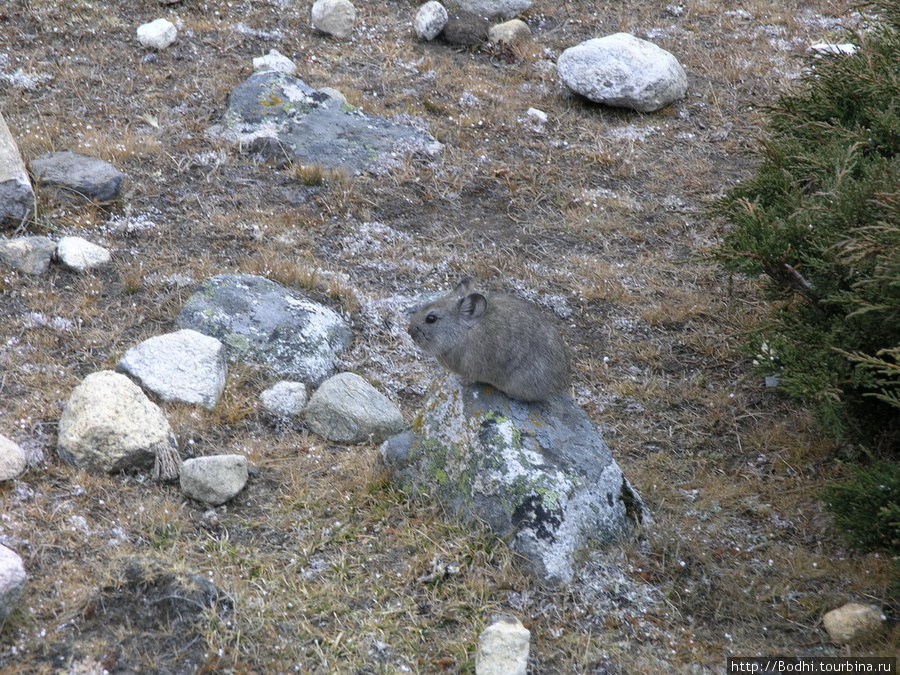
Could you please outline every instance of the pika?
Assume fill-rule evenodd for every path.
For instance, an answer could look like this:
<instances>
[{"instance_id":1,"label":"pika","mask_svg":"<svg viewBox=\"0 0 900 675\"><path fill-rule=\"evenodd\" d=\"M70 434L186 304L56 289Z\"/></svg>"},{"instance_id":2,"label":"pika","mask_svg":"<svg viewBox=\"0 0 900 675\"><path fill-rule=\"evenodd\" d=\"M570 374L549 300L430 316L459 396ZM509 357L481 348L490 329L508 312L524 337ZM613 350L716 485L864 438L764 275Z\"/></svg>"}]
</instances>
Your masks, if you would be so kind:
<instances>
[{"instance_id":1,"label":"pika","mask_svg":"<svg viewBox=\"0 0 900 675\"><path fill-rule=\"evenodd\" d=\"M524 401L545 400L567 389L571 383L570 360L566 346L556 329L534 305L512 295L500 293L480 293L473 290L473 278L465 277L453 292L424 307L412 317L408 331L414 342L424 351L436 357L439 363L469 381L490 384L510 397Z\"/></svg>"}]
</instances>

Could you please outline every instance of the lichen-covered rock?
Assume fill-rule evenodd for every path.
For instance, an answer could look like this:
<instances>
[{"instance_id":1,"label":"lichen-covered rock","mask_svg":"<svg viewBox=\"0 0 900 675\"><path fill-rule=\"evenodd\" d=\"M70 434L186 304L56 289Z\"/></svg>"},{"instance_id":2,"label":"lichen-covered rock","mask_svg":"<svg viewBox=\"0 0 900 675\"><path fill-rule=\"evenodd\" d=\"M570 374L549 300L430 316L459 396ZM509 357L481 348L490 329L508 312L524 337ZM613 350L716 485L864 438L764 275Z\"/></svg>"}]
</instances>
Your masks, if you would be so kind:
<instances>
[{"instance_id":1,"label":"lichen-covered rock","mask_svg":"<svg viewBox=\"0 0 900 675\"><path fill-rule=\"evenodd\" d=\"M437 0L430 0L420 6L415 16L413 25L415 33L419 38L430 41L439 35L446 25L448 18L448 13L445 7Z\"/></svg>"},{"instance_id":2,"label":"lichen-covered rock","mask_svg":"<svg viewBox=\"0 0 900 675\"><path fill-rule=\"evenodd\" d=\"M266 278L253 275L221 275L210 278L189 298L177 319L178 328L189 328L216 338L225 344L228 359L254 362L270 367L277 375L316 385L334 372L336 354L349 347L352 335L348 324L333 310L297 295L286 288Z\"/></svg>"},{"instance_id":3,"label":"lichen-covered rock","mask_svg":"<svg viewBox=\"0 0 900 675\"><path fill-rule=\"evenodd\" d=\"M450 373L439 376L432 394L410 430L388 440L381 448L381 459L404 489L413 494L432 494L464 521L483 521L510 543L511 548L525 557L536 576L550 585L566 583L574 577L574 553L594 541L607 543L623 535L645 516L643 504L613 459L608 448L583 411L571 399L561 396L531 404L513 400L487 385L462 383Z\"/></svg>"},{"instance_id":4,"label":"lichen-covered rock","mask_svg":"<svg viewBox=\"0 0 900 675\"><path fill-rule=\"evenodd\" d=\"M243 149L282 161L292 158L303 164L318 164L330 169L343 168L355 173L366 171L384 173L401 164L402 158L412 156L432 160L443 146L424 130L366 113L335 98L324 91L313 89L300 79L281 72L266 71L255 73L231 92L222 122L209 128L210 135L231 142Z\"/></svg>"}]
</instances>

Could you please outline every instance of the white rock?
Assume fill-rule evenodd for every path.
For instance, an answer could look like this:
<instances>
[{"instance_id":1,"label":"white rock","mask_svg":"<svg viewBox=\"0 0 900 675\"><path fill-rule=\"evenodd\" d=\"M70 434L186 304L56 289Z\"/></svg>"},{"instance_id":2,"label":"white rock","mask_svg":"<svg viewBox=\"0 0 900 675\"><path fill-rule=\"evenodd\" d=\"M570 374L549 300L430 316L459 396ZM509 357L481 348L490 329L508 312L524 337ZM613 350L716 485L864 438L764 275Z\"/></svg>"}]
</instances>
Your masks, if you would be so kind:
<instances>
[{"instance_id":1,"label":"white rock","mask_svg":"<svg viewBox=\"0 0 900 675\"><path fill-rule=\"evenodd\" d=\"M540 110L532 107L526 111L526 115L536 124L541 125L546 124L548 120L548 116L546 112Z\"/></svg>"},{"instance_id":2,"label":"white rock","mask_svg":"<svg viewBox=\"0 0 900 675\"><path fill-rule=\"evenodd\" d=\"M818 43L811 45L808 49L808 51L821 55L853 55L858 49L857 45L850 43L842 43L838 44L830 43Z\"/></svg>"},{"instance_id":3,"label":"white rock","mask_svg":"<svg viewBox=\"0 0 900 675\"><path fill-rule=\"evenodd\" d=\"M137 28L137 38L143 46L161 50L170 46L177 39L177 30L174 24L163 18L161 18L142 25Z\"/></svg>"},{"instance_id":4,"label":"white rock","mask_svg":"<svg viewBox=\"0 0 900 675\"><path fill-rule=\"evenodd\" d=\"M313 26L320 31L340 39L345 39L351 37L356 21L356 11L354 5L348 0L316 0L312 7L311 14Z\"/></svg>"},{"instance_id":5,"label":"white rock","mask_svg":"<svg viewBox=\"0 0 900 675\"><path fill-rule=\"evenodd\" d=\"M0 545L0 627L14 609L24 590L27 576L20 556L7 547Z\"/></svg>"},{"instance_id":6,"label":"white rock","mask_svg":"<svg viewBox=\"0 0 900 675\"><path fill-rule=\"evenodd\" d=\"M528 25L523 21L519 19L514 19L492 26L489 30L488 36L490 41L498 45L502 45L511 46L528 40L531 36L531 31Z\"/></svg>"},{"instance_id":7,"label":"white rock","mask_svg":"<svg viewBox=\"0 0 900 675\"><path fill-rule=\"evenodd\" d=\"M476 675L526 675L530 644L530 632L514 617L504 616L497 619L480 634L476 658Z\"/></svg>"},{"instance_id":8,"label":"white rock","mask_svg":"<svg viewBox=\"0 0 900 675\"><path fill-rule=\"evenodd\" d=\"M101 371L88 376L72 391L59 422L58 435L58 453L64 460L81 468L112 472L153 467L158 453L177 451L177 441L163 412L125 375L111 371Z\"/></svg>"},{"instance_id":9,"label":"white rock","mask_svg":"<svg viewBox=\"0 0 900 675\"><path fill-rule=\"evenodd\" d=\"M73 236L62 237L57 245L56 254L58 260L69 269L80 272L106 264L112 259L109 251L82 238Z\"/></svg>"},{"instance_id":10,"label":"white rock","mask_svg":"<svg viewBox=\"0 0 900 675\"><path fill-rule=\"evenodd\" d=\"M308 402L308 394L305 384L298 382L280 381L260 394L260 399L267 411L276 415L284 417L292 417L298 415Z\"/></svg>"},{"instance_id":11,"label":"white rock","mask_svg":"<svg viewBox=\"0 0 900 675\"><path fill-rule=\"evenodd\" d=\"M224 389L226 381L227 369L224 345L217 339L190 329L183 329L173 333L152 337L127 351L116 367L139 381L143 387L159 396L162 400L200 405L213 410Z\"/></svg>"},{"instance_id":12,"label":"white rock","mask_svg":"<svg viewBox=\"0 0 900 675\"><path fill-rule=\"evenodd\" d=\"M862 643L873 637L880 632L886 618L880 610L876 607L853 603L848 603L841 607L830 611L823 616L823 624L833 642L840 644Z\"/></svg>"},{"instance_id":13,"label":"white rock","mask_svg":"<svg viewBox=\"0 0 900 675\"><path fill-rule=\"evenodd\" d=\"M380 442L403 429L404 421L399 408L362 378L352 373L340 373L323 382L313 395L302 413L303 419L313 431L332 441L347 443Z\"/></svg>"},{"instance_id":14,"label":"white rock","mask_svg":"<svg viewBox=\"0 0 900 675\"><path fill-rule=\"evenodd\" d=\"M241 455L231 454L188 459L181 466L180 483L183 493L192 499L215 506L225 503L238 494L246 485L249 475L247 459Z\"/></svg>"},{"instance_id":15,"label":"white rock","mask_svg":"<svg viewBox=\"0 0 900 675\"><path fill-rule=\"evenodd\" d=\"M683 97L687 90L687 79L684 69L672 54L649 42L625 33L618 33L604 37L588 40L563 52L557 62L557 71L561 80L573 91L593 101L612 106L631 108L643 112L654 112Z\"/></svg>"},{"instance_id":16,"label":"white rock","mask_svg":"<svg viewBox=\"0 0 900 675\"><path fill-rule=\"evenodd\" d=\"M28 173L16 143L2 115L0 115L0 221L8 218L20 223L25 220L33 213L35 197Z\"/></svg>"},{"instance_id":17,"label":"white rock","mask_svg":"<svg viewBox=\"0 0 900 675\"><path fill-rule=\"evenodd\" d=\"M441 3L436 0L430 0L422 5L421 5L415 16L414 23L414 31L419 38L426 40L432 40L439 35L446 25L448 20L448 13L445 7Z\"/></svg>"},{"instance_id":18,"label":"white rock","mask_svg":"<svg viewBox=\"0 0 900 675\"><path fill-rule=\"evenodd\" d=\"M297 70L296 65L288 58L273 48L266 56L253 58L253 65L254 71L269 71L282 72L293 76Z\"/></svg>"},{"instance_id":19,"label":"white rock","mask_svg":"<svg viewBox=\"0 0 900 675\"><path fill-rule=\"evenodd\" d=\"M21 475L25 470L27 463L27 458L25 453L20 446L4 436L0 436L0 481L12 480Z\"/></svg>"}]
</instances>

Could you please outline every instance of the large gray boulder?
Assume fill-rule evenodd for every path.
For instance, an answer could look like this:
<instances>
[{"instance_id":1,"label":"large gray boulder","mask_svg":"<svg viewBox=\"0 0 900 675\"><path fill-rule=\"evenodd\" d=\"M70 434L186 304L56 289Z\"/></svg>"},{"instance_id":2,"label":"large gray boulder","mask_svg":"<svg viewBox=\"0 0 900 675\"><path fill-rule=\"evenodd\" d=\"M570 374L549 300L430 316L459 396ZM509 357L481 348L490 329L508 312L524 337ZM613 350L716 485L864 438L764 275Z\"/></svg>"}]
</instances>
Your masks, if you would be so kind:
<instances>
[{"instance_id":1,"label":"large gray boulder","mask_svg":"<svg viewBox=\"0 0 900 675\"><path fill-rule=\"evenodd\" d=\"M51 153L30 161L28 166L37 183L43 188L66 200L105 202L113 201L121 196L124 178L124 174L104 160L67 151Z\"/></svg>"},{"instance_id":2,"label":"large gray boulder","mask_svg":"<svg viewBox=\"0 0 900 675\"><path fill-rule=\"evenodd\" d=\"M683 67L671 53L649 42L625 33L618 33L604 37L592 39L565 50L557 60L558 76L569 89L595 102L611 106L629 108L642 112L654 112L683 97L687 89L687 78Z\"/></svg>"},{"instance_id":3,"label":"large gray boulder","mask_svg":"<svg viewBox=\"0 0 900 675\"><path fill-rule=\"evenodd\" d=\"M483 521L525 558L532 573L549 585L565 584L573 578L575 552L593 542L608 543L628 533L644 516L644 506L611 456L610 450L585 414L570 397L558 396L543 402L529 404L517 401L486 385L462 383L454 374L441 375L411 430L388 440L381 448L381 459L404 489L413 494L429 494L440 500L447 510L466 521Z\"/></svg>"},{"instance_id":4,"label":"large gray boulder","mask_svg":"<svg viewBox=\"0 0 900 675\"><path fill-rule=\"evenodd\" d=\"M404 420L398 407L361 377L352 373L341 373L326 380L315 392L302 412L302 417L312 430L330 440L345 443L382 442L388 437L399 432L404 427Z\"/></svg>"},{"instance_id":5,"label":"large gray boulder","mask_svg":"<svg viewBox=\"0 0 900 675\"><path fill-rule=\"evenodd\" d=\"M221 123L209 129L211 135L222 138L260 154L282 160L290 156L300 164L320 165L330 169L344 168L354 173L387 171L403 157L411 154L431 158L443 147L427 132L365 113L323 92L313 89L301 80L282 72L266 71L256 73L232 91Z\"/></svg>"},{"instance_id":6,"label":"large gray boulder","mask_svg":"<svg viewBox=\"0 0 900 675\"><path fill-rule=\"evenodd\" d=\"M146 469L154 466L159 455L177 457L177 443L171 428L163 412L125 375L111 371L100 371L87 376L71 393L59 422L58 435L58 453L63 460L80 468L109 472Z\"/></svg>"},{"instance_id":7,"label":"large gray boulder","mask_svg":"<svg viewBox=\"0 0 900 675\"><path fill-rule=\"evenodd\" d=\"M24 590L27 576L20 556L7 547L0 545L0 628L15 607Z\"/></svg>"},{"instance_id":8,"label":"large gray boulder","mask_svg":"<svg viewBox=\"0 0 900 675\"><path fill-rule=\"evenodd\" d=\"M147 390L151 391L163 400L199 405L211 410L215 407L225 387L227 372L224 345L217 339L190 329L183 329L176 332L150 338L128 350L119 362L117 368L134 378Z\"/></svg>"},{"instance_id":9,"label":"large gray boulder","mask_svg":"<svg viewBox=\"0 0 900 675\"><path fill-rule=\"evenodd\" d=\"M267 366L279 376L316 385L334 372L336 355L350 346L352 335L348 324L333 310L295 294L286 288L266 278L253 275L220 275L209 279L189 298L177 319L178 328L189 328L216 338L226 345L226 354L229 359L253 362Z\"/></svg>"},{"instance_id":10,"label":"large gray boulder","mask_svg":"<svg viewBox=\"0 0 900 675\"><path fill-rule=\"evenodd\" d=\"M27 220L33 213L35 202L35 197L28 174L17 145L2 115L0 115L0 222L8 219L20 222Z\"/></svg>"}]
</instances>

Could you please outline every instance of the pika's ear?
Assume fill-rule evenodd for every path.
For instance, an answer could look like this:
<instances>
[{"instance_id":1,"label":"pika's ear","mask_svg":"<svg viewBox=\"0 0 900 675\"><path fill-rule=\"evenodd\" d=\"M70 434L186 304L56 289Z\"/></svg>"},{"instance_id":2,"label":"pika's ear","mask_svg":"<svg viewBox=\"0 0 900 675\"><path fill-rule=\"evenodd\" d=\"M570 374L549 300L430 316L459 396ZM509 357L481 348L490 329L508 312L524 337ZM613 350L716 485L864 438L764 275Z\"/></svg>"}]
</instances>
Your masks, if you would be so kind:
<instances>
[{"instance_id":1,"label":"pika's ear","mask_svg":"<svg viewBox=\"0 0 900 675\"><path fill-rule=\"evenodd\" d=\"M487 300L482 294L475 292L467 295L460 300L459 307L460 316L463 322L471 326L475 324L483 315L487 306Z\"/></svg>"},{"instance_id":2,"label":"pika's ear","mask_svg":"<svg viewBox=\"0 0 900 675\"><path fill-rule=\"evenodd\" d=\"M465 297L471 290L475 284L475 278L472 276L466 276L459 281L454 291L461 297Z\"/></svg>"}]
</instances>

